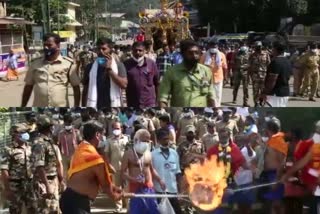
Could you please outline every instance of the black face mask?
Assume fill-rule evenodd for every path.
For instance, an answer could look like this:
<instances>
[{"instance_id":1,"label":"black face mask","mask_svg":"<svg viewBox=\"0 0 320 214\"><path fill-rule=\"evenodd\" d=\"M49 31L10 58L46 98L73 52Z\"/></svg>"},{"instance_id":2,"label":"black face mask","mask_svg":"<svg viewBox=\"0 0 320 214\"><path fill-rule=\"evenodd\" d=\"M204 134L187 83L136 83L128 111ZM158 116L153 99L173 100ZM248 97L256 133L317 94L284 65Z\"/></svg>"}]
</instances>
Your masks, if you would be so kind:
<instances>
[{"instance_id":1,"label":"black face mask","mask_svg":"<svg viewBox=\"0 0 320 214\"><path fill-rule=\"evenodd\" d=\"M188 136L185 138L189 141L192 141L196 138L193 136Z\"/></svg>"},{"instance_id":2,"label":"black face mask","mask_svg":"<svg viewBox=\"0 0 320 214\"><path fill-rule=\"evenodd\" d=\"M203 115L207 118L210 118L214 115L210 113L206 113Z\"/></svg>"},{"instance_id":3,"label":"black face mask","mask_svg":"<svg viewBox=\"0 0 320 214\"><path fill-rule=\"evenodd\" d=\"M191 67L192 66L193 68L196 64L197 66L197 63L200 61L196 59L189 59L185 61L186 64Z\"/></svg>"},{"instance_id":4,"label":"black face mask","mask_svg":"<svg viewBox=\"0 0 320 214\"><path fill-rule=\"evenodd\" d=\"M49 58L56 54L57 50L56 48L51 48L49 49L44 49L44 55L47 60Z\"/></svg>"},{"instance_id":5,"label":"black face mask","mask_svg":"<svg viewBox=\"0 0 320 214\"><path fill-rule=\"evenodd\" d=\"M230 118L228 117L224 117L223 120L225 122L229 122Z\"/></svg>"},{"instance_id":6,"label":"black face mask","mask_svg":"<svg viewBox=\"0 0 320 214\"><path fill-rule=\"evenodd\" d=\"M255 51L260 52L262 49L262 47L257 47L256 46Z\"/></svg>"}]
</instances>

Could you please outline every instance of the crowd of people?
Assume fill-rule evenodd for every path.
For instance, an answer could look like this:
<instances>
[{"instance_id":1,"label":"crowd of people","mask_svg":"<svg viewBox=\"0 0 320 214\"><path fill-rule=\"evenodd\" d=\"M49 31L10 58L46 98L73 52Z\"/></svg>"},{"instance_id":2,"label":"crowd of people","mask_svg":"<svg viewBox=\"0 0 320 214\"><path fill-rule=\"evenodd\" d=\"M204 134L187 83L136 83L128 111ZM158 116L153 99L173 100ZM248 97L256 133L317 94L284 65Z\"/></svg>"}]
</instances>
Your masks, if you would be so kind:
<instances>
[{"instance_id":1,"label":"crowd of people","mask_svg":"<svg viewBox=\"0 0 320 214\"><path fill-rule=\"evenodd\" d=\"M74 48L69 51L68 57L62 57L60 53L60 37L55 34L47 34L44 38L44 52L45 60L40 59L33 62L28 71L25 79L25 86L22 99L22 106L26 106L33 90L35 95L33 106L43 107L47 106L62 107L69 106L68 91L69 82L74 90L74 106L79 106L99 108L108 107L182 107L186 106L195 107L221 107L224 87L229 83L233 89L233 99L229 101L238 104L238 92L241 85L243 86L243 106L249 107L249 86L250 82L253 88L252 99L255 106L287 107L290 95L291 97L289 83L292 73L294 77L294 96L308 96L310 101L316 101L315 96L319 97L318 89L320 60L317 45L312 43L301 54L296 50L292 50L291 58L286 54L287 46L279 42L275 42L271 48L265 48L260 41L249 47L244 41L237 44L224 45L214 42L209 42L206 47L200 47L196 41L186 39L178 44L164 44L160 50L154 51L152 41L135 42L132 46L121 47L113 45L111 40L104 38L99 38L95 46L84 45L81 51Z\"/></svg>"},{"instance_id":2,"label":"crowd of people","mask_svg":"<svg viewBox=\"0 0 320 214\"><path fill-rule=\"evenodd\" d=\"M98 111L93 108L39 108L37 113L28 114L26 123L13 124L11 130L12 142L2 150L0 167L5 196L9 202L10 212L20 214L24 203L29 214L40 213L90 213L91 202L103 191L116 203L115 213L127 212L134 214L160 213L158 207L163 201L152 198L133 198L128 201L123 196L123 192L146 194L188 194L188 183L183 173L191 164L200 163L214 155L225 164L228 188L236 188L281 181L278 185L262 189L241 191L230 195L226 190L221 206L211 213L229 213L237 204L236 213L253 213L255 203L261 202L261 213L298 213L317 213L319 202L318 184L319 168L320 123L316 122L314 133L310 133L309 138L304 140L303 127L298 124L287 132L283 132L280 120L270 111L265 115L250 108L206 108L115 108ZM176 198L169 198L170 203L175 213L201 213L192 203ZM213 168L209 173L216 173Z\"/></svg>"}]
</instances>

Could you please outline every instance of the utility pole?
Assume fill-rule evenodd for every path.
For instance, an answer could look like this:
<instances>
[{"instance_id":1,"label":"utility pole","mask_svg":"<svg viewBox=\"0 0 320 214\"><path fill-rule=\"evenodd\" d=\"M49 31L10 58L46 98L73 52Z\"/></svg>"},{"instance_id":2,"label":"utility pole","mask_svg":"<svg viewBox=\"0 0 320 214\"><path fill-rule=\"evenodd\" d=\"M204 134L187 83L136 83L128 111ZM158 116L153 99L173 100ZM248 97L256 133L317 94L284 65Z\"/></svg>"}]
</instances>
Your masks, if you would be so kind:
<instances>
[{"instance_id":1,"label":"utility pole","mask_svg":"<svg viewBox=\"0 0 320 214\"><path fill-rule=\"evenodd\" d=\"M111 36L113 42L114 38L114 34L113 29L114 31L112 24L112 17L111 6L109 5L110 20L110 24Z\"/></svg>"},{"instance_id":2,"label":"utility pole","mask_svg":"<svg viewBox=\"0 0 320 214\"><path fill-rule=\"evenodd\" d=\"M105 15L106 21L105 19L106 23L106 28L108 25L108 13L107 15L108 11L108 2L109 1L105 0Z\"/></svg>"},{"instance_id":3,"label":"utility pole","mask_svg":"<svg viewBox=\"0 0 320 214\"><path fill-rule=\"evenodd\" d=\"M51 14L50 7L50 0L47 0L47 4L48 14L48 31L51 32L51 15L50 12Z\"/></svg>"},{"instance_id":4,"label":"utility pole","mask_svg":"<svg viewBox=\"0 0 320 214\"><path fill-rule=\"evenodd\" d=\"M95 41L93 42L96 42L98 38L98 19L97 21L98 13L97 4L97 0L93 0L94 2L95 17L94 20L94 39Z\"/></svg>"},{"instance_id":5,"label":"utility pole","mask_svg":"<svg viewBox=\"0 0 320 214\"><path fill-rule=\"evenodd\" d=\"M43 26L44 32L45 34L49 32L48 27L48 19L46 11L48 10L46 10L46 6L45 1L47 0L42 0L40 1L41 5L42 13L43 22Z\"/></svg>"},{"instance_id":6,"label":"utility pole","mask_svg":"<svg viewBox=\"0 0 320 214\"><path fill-rule=\"evenodd\" d=\"M58 0L58 18L57 16L58 24L58 35L60 35L60 0Z\"/></svg>"}]
</instances>

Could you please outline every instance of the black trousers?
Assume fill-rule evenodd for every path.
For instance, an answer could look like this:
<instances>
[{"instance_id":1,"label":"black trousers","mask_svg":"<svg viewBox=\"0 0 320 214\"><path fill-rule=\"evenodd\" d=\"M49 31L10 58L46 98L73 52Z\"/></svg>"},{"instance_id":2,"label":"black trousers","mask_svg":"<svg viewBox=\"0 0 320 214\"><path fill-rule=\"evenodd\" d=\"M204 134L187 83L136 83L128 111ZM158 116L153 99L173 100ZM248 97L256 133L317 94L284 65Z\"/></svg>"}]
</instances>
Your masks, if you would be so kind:
<instances>
[{"instance_id":1,"label":"black trousers","mask_svg":"<svg viewBox=\"0 0 320 214\"><path fill-rule=\"evenodd\" d=\"M89 214L91 213L90 208L90 198L86 196L80 194L76 192L69 188L67 188L62 194L60 200L60 207L63 214Z\"/></svg>"},{"instance_id":2,"label":"black trousers","mask_svg":"<svg viewBox=\"0 0 320 214\"><path fill-rule=\"evenodd\" d=\"M179 198L169 198L170 204L171 202L172 207L174 210L176 214L183 214L182 210L181 209L180 203L178 199ZM157 199L158 203L162 202L161 201L161 199ZM169 193L165 193L168 194L176 195L177 194ZM157 194L165 194L163 193L157 192Z\"/></svg>"}]
</instances>

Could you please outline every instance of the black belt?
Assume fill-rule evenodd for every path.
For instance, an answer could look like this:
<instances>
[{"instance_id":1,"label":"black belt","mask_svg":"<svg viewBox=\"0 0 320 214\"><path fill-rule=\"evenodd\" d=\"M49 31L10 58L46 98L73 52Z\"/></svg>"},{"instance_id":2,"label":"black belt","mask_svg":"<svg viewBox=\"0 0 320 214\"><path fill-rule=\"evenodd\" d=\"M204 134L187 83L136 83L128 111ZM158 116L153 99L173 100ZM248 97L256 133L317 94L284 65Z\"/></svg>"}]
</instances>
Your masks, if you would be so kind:
<instances>
[{"instance_id":1,"label":"black belt","mask_svg":"<svg viewBox=\"0 0 320 214\"><path fill-rule=\"evenodd\" d=\"M47 179L49 180L53 180L58 176L56 175L52 176L47 176Z\"/></svg>"}]
</instances>

